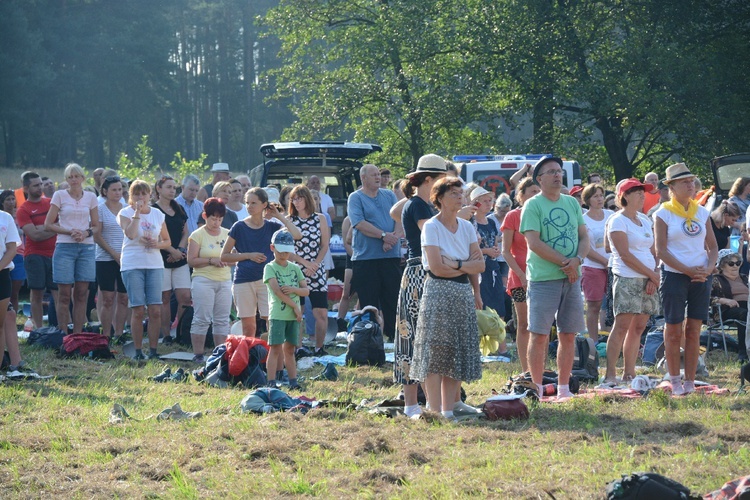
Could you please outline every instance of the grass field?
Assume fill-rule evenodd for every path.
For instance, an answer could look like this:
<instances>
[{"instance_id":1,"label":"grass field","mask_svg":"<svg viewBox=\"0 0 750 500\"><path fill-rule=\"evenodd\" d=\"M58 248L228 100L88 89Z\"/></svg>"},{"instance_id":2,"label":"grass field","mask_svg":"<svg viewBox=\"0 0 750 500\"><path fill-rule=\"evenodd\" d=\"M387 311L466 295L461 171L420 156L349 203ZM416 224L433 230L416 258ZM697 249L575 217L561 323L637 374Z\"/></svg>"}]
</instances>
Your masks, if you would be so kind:
<instances>
[{"instance_id":1,"label":"grass field","mask_svg":"<svg viewBox=\"0 0 750 500\"><path fill-rule=\"evenodd\" d=\"M248 390L210 388L195 382L158 384L146 379L162 370L162 362L137 366L123 358L103 363L80 359L59 359L51 352L23 346L25 359L40 373L57 375L51 380L0 383L0 498L58 497L189 498L312 496L329 497L400 498L452 497L541 498L602 498L605 483L626 473L641 470L656 471L681 482L699 494L714 490L730 479L750 473L750 395L736 396L738 367L712 351L708 362L713 382L732 389L732 396L691 396L674 400L657 391L641 401L609 397L532 406L529 421L457 423L381 418L360 411L324 408L303 415L292 413L259 416L241 413L239 403ZM399 390L392 385L390 368L345 367L337 382L308 381L305 394L313 398L355 402L393 398ZM487 364L482 381L467 385L468 403L480 404L520 368L518 364ZM204 418L192 421L128 420L121 424L109 424L108 416L114 402L123 405L134 418L143 419L179 402L185 411L204 411ZM322 369L313 367L306 375L315 375Z\"/></svg>"}]
</instances>

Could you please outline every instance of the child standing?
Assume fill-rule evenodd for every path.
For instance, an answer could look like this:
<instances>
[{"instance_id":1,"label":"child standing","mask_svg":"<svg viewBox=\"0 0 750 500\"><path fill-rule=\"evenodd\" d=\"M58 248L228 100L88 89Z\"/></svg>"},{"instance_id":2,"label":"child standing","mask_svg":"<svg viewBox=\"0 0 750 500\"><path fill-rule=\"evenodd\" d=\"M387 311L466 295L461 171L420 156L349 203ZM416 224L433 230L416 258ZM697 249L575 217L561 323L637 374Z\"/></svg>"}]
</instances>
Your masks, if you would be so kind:
<instances>
[{"instance_id":1,"label":"child standing","mask_svg":"<svg viewBox=\"0 0 750 500\"><path fill-rule=\"evenodd\" d=\"M274 255L274 259L264 267L263 282L267 285L270 306L268 343L270 347L267 363L268 385L273 387L276 382L278 361L283 353L283 360L287 368L290 384L288 389L302 389L297 381L295 349L299 341L299 323L303 320L299 297L309 295L306 280L299 266L289 261L290 254L294 253L295 246L293 236L287 230L279 230L273 234L270 247Z\"/></svg>"}]
</instances>

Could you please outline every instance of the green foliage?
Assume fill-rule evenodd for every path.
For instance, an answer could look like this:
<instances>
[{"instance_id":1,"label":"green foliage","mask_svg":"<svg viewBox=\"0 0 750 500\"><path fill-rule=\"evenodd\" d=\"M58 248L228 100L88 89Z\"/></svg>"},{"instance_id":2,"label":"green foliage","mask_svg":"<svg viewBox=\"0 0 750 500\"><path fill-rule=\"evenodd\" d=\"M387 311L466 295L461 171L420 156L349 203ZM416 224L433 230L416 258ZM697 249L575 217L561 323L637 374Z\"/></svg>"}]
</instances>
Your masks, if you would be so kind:
<instances>
[{"instance_id":1,"label":"green foliage","mask_svg":"<svg viewBox=\"0 0 750 500\"><path fill-rule=\"evenodd\" d=\"M132 181L136 179L145 180L151 184L155 181L156 177L154 170L160 168L153 164L153 158L152 149L148 144L148 136L144 135L141 140L135 148L134 153L131 158L125 151L120 154L117 165L117 169L121 177L126 178Z\"/></svg>"},{"instance_id":2,"label":"green foliage","mask_svg":"<svg viewBox=\"0 0 750 500\"><path fill-rule=\"evenodd\" d=\"M207 154L201 154L199 158L194 160L189 160L183 157L181 153L177 151L173 160L170 165L175 176L180 182L186 175L191 174L195 175L202 180L202 184L207 178L207 173L209 166L206 162Z\"/></svg>"}]
</instances>

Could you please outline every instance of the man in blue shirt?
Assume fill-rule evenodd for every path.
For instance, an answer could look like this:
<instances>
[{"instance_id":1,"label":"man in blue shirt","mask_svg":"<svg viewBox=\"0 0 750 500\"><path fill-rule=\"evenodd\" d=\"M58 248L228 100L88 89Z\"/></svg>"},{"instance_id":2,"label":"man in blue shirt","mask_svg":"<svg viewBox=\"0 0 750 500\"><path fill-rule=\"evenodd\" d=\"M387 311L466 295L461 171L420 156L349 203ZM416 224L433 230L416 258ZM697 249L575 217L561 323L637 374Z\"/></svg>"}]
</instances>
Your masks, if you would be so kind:
<instances>
[{"instance_id":1,"label":"man in blue shirt","mask_svg":"<svg viewBox=\"0 0 750 500\"><path fill-rule=\"evenodd\" d=\"M196 198L200 188L200 181L196 175L189 174L184 177L182 184L182 189L181 194L176 197L177 202L185 211L188 217L187 225L189 234L195 231L201 221L201 215L203 211L203 203Z\"/></svg>"},{"instance_id":2,"label":"man in blue shirt","mask_svg":"<svg viewBox=\"0 0 750 500\"><path fill-rule=\"evenodd\" d=\"M349 196L347 210L353 229L352 277L351 282L352 288L358 295L361 309L371 304L381 310L384 318L384 334L391 342L394 338L398 295L401 277L400 258L400 239L395 222L389 215L390 208L397 202L395 194L390 190L380 188L381 178L379 170L375 165L367 164L360 169L362 188Z\"/></svg>"}]
</instances>

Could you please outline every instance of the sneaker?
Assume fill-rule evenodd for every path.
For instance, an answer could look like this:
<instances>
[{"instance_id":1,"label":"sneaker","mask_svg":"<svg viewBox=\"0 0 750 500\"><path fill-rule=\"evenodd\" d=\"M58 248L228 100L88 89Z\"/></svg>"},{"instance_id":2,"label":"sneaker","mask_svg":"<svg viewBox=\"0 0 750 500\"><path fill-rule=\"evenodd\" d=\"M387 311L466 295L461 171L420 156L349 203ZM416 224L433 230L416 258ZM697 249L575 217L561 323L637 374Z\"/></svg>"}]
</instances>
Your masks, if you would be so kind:
<instances>
[{"instance_id":1,"label":"sneaker","mask_svg":"<svg viewBox=\"0 0 750 500\"><path fill-rule=\"evenodd\" d=\"M290 390L297 390L302 391L303 389L303 387L297 382L293 383L290 383L289 387L287 388Z\"/></svg>"},{"instance_id":2,"label":"sneaker","mask_svg":"<svg viewBox=\"0 0 750 500\"><path fill-rule=\"evenodd\" d=\"M146 359L146 355L145 357L142 353L138 354L138 353L132 358L136 361L145 361Z\"/></svg>"},{"instance_id":3,"label":"sneaker","mask_svg":"<svg viewBox=\"0 0 750 500\"><path fill-rule=\"evenodd\" d=\"M329 354L328 352L324 350L324 348L320 347L322 348L319 348L314 351L314 355L317 357L328 356Z\"/></svg>"},{"instance_id":4,"label":"sneaker","mask_svg":"<svg viewBox=\"0 0 750 500\"><path fill-rule=\"evenodd\" d=\"M192 362L200 364L204 364L205 363L205 359L204 355L200 354L201 355L197 354L192 358Z\"/></svg>"},{"instance_id":5,"label":"sneaker","mask_svg":"<svg viewBox=\"0 0 750 500\"><path fill-rule=\"evenodd\" d=\"M202 367L193 371L192 372L193 377L197 382L201 382L205 379L206 375L205 369L206 368Z\"/></svg>"},{"instance_id":6,"label":"sneaker","mask_svg":"<svg viewBox=\"0 0 750 500\"><path fill-rule=\"evenodd\" d=\"M179 368L176 372L169 377L170 381L179 383L187 380L188 376L184 371L183 368Z\"/></svg>"},{"instance_id":7,"label":"sneaker","mask_svg":"<svg viewBox=\"0 0 750 500\"><path fill-rule=\"evenodd\" d=\"M278 388L278 382L275 380L268 380L264 387L276 389Z\"/></svg>"},{"instance_id":8,"label":"sneaker","mask_svg":"<svg viewBox=\"0 0 750 500\"><path fill-rule=\"evenodd\" d=\"M455 417L461 416L482 414L482 410L469 405L462 402L456 402L454 406L453 412Z\"/></svg>"},{"instance_id":9,"label":"sneaker","mask_svg":"<svg viewBox=\"0 0 750 500\"><path fill-rule=\"evenodd\" d=\"M159 360L160 358L159 354L157 353L150 353L147 358L149 360Z\"/></svg>"},{"instance_id":10,"label":"sneaker","mask_svg":"<svg viewBox=\"0 0 750 500\"><path fill-rule=\"evenodd\" d=\"M172 375L171 368L167 367L165 367L162 372L155 376L151 377L150 376L150 380L157 382L164 382L169 379Z\"/></svg>"}]
</instances>

